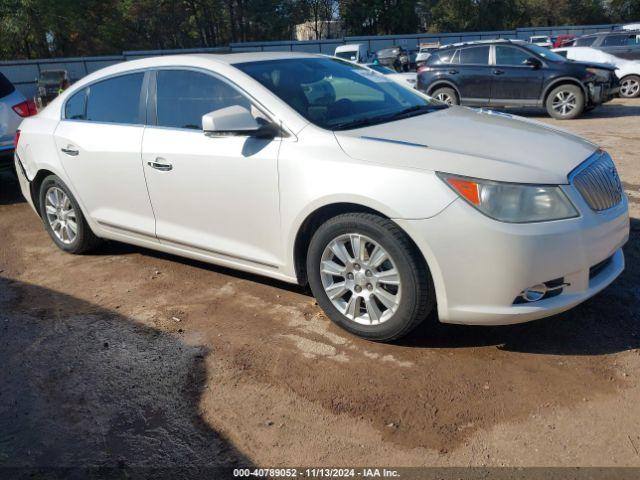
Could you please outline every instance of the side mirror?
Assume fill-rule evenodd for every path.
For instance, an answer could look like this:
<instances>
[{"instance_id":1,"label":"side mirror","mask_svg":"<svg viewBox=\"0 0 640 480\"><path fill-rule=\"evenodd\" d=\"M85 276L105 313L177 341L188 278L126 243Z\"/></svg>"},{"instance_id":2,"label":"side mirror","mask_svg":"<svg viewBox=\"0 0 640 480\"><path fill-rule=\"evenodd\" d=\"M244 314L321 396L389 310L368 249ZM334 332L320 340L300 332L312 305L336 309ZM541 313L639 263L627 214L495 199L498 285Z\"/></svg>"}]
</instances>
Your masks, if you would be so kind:
<instances>
[{"instance_id":1,"label":"side mirror","mask_svg":"<svg viewBox=\"0 0 640 480\"><path fill-rule=\"evenodd\" d=\"M537 58L533 57L529 57L524 63L529 66L534 67L532 68L537 69L542 66L542 62Z\"/></svg>"},{"instance_id":2,"label":"side mirror","mask_svg":"<svg viewBox=\"0 0 640 480\"><path fill-rule=\"evenodd\" d=\"M202 118L202 128L205 134L212 136L227 136L238 135L251 136L261 138L274 138L280 133L280 129L275 125L262 118L255 118L250 111L240 105L236 105L206 113Z\"/></svg>"}]
</instances>

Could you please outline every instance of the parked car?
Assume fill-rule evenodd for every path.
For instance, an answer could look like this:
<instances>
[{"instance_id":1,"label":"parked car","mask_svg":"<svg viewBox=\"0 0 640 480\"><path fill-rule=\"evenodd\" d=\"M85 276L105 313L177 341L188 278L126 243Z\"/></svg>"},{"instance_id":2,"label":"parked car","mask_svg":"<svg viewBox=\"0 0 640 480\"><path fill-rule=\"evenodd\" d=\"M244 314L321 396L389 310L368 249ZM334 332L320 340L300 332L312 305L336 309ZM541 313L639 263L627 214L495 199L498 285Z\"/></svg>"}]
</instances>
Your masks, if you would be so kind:
<instances>
[{"instance_id":1,"label":"parked car","mask_svg":"<svg viewBox=\"0 0 640 480\"><path fill-rule=\"evenodd\" d=\"M37 80L38 101L41 106L45 106L54 98L67 88L70 84L69 73L65 70L46 70L41 72Z\"/></svg>"},{"instance_id":2,"label":"parked car","mask_svg":"<svg viewBox=\"0 0 640 480\"><path fill-rule=\"evenodd\" d=\"M423 66L428 58L432 52L437 51L441 46L439 42L432 42L428 43L421 43L419 46L418 52L416 56L415 62L416 64L416 68Z\"/></svg>"},{"instance_id":3,"label":"parked car","mask_svg":"<svg viewBox=\"0 0 640 480\"><path fill-rule=\"evenodd\" d=\"M558 54L573 61L608 64L612 65L616 68L615 73L619 80L620 86L620 96L628 98L634 98L640 96L640 62L623 59L614 56L602 51L588 47L569 47L552 50Z\"/></svg>"},{"instance_id":4,"label":"parked car","mask_svg":"<svg viewBox=\"0 0 640 480\"><path fill-rule=\"evenodd\" d=\"M585 110L610 100L618 91L618 83L612 66L597 64L593 65L571 62L543 47L516 40L492 40L481 42L461 43L441 48L437 53L433 53L418 75L418 89L446 103L481 106L510 107L544 107L551 116L558 119L574 119Z\"/></svg>"},{"instance_id":5,"label":"parked car","mask_svg":"<svg viewBox=\"0 0 640 480\"><path fill-rule=\"evenodd\" d=\"M574 42L574 46L587 47L591 47L597 49L624 59L636 60L640 60L640 30L638 31L613 31L596 33L580 37Z\"/></svg>"},{"instance_id":6,"label":"parked car","mask_svg":"<svg viewBox=\"0 0 640 480\"><path fill-rule=\"evenodd\" d=\"M0 72L0 169L4 169L14 167L13 154L16 131L23 118L33 115L37 113L35 103L31 100L27 100L4 75Z\"/></svg>"},{"instance_id":7,"label":"parked car","mask_svg":"<svg viewBox=\"0 0 640 480\"><path fill-rule=\"evenodd\" d=\"M368 47L364 44L349 44L347 45L341 45L337 47L335 51L334 56L347 60L358 63L366 63L370 61L374 56L369 52Z\"/></svg>"},{"instance_id":8,"label":"parked car","mask_svg":"<svg viewBox=\"0 0 640 480\"><path fill-rule=\"evenodd\" d=\"M391 68L398 72L407 72L410 67L409 53L403 47L395 46L395 47L379 50L376 55L377 62L381 65Z\"/></svg>"},{"instance_id":9,"label":"parked car","mask_svg":"<svg viewBox=\"0 0 640 480\"><path fill-rule=\"evenodd\" d=\"M621 27L622 31L623 30L640 31L640 23L636 23L632 24L628 24Z\"/></svg>"},{"instance_id":10,"label":"parked car","mask_svg":"<svg viewBox=\"0 0 640 480\"><path fill-rule=\"evenodd\" d=\"M415 72L405 72L399 73L387 67L377 64L371 63L366 65L367 67L372 69L405 86L415 87L417 80L417 76Z\"/></svg>"},{"instance_id":11,"label":"parked car","mask_svg":"<svg viewBox=\"0 0 640 480\"><path fill-rule=\"evenodd\" d=\"M553 48L559 48L567 46L571 46L575 40L576 36L575 35L565 34L561 34L556 36L553 40Z\"/></svg>"},{"instance_id":12,"label":"parked car","mask_svg":"<svg viewBox=\"0 0 640 480\"><path fill-rule=\"evenodd\" d=\"M21 189L55 244L68 253L83 253L107 238L243 270L293 283L307 284L330 319L351 332L380 342L406 335L436 308L441 323L500 324L523 322L560 313L588 299L609 285L625 268L622 247L629 235L628 203L611 157L593 144L574 135L532 121L445 105L349 61L304 53L272 52L219 55L166 56L122 62L86 76L50 103L41 113L23 121L16 155ZM333 96L307 97L307 86L323 84Z\"/></svg>"},{"instance_id":13,"label":"parked car","mask_svg":"<svg viewBox=\"0 0 640 480\"><path fill-rule=\"evenodd\" d=\"M548 36L543 35L539 35L537 36L531 36L529 39L529 43L542 47L548 48L552 48L553 44L552 39Z\"/></svg>"}]
</instances>

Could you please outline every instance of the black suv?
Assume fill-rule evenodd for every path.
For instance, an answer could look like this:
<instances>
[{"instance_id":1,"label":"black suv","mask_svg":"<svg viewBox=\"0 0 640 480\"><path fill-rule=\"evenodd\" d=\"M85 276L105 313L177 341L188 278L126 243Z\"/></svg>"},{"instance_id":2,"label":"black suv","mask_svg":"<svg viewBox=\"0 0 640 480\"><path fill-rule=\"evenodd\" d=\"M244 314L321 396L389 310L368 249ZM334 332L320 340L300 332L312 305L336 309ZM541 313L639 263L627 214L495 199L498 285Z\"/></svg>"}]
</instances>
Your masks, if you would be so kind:
<instances>
[{"instance_id":1,"label":"black suv","mask_svg":"<svg viewBox=\"0 0 640 480\"><path fill-rule=\"evenodd\" d=\"M553 118L568 119L577 117L584 111L610 100L619 91L619 85L614 73L615 68L608 65L582 63L569 61L545 48L520 41L501 40L454 44L439 49L428 58L425 66L418 71L417 89L446 103L479 106L510 107L544 107Z\"/></svg>"},{"instance_id":2,"label":"black suv","mask_svg":"<svg viewBox=\"0 0 640 480\"><path fill-rule=\"evenodd\" d=\"M612 55L625 59L636 60L640 59L640 31L628 31L621 30L617 31L605 32L583 36L575 40L574 46L590 47L601 50Z\"/></svg>"}]
</instances>

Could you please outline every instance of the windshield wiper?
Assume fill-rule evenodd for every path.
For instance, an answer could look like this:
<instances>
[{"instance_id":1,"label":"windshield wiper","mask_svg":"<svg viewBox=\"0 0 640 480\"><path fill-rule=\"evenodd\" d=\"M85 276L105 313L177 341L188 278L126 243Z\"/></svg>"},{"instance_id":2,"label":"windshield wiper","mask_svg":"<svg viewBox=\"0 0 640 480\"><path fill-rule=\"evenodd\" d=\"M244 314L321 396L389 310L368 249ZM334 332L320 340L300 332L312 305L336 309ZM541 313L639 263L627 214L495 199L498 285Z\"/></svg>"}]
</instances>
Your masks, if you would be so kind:
<instances>
[{"instance_id":1,"label":"windshield wiper","mask_svg":"<svg viewBox=\"0 0 640 480\"><path fill-rule=\"evenodd\" d=\"M382 116L370 118L365 118L348 122L341 123L331 126L332 130L340 130L351 129L373 125L406 118L447 108L447 105L418 105L409 107L394 113Z\"/></svg>"}]
</instances>

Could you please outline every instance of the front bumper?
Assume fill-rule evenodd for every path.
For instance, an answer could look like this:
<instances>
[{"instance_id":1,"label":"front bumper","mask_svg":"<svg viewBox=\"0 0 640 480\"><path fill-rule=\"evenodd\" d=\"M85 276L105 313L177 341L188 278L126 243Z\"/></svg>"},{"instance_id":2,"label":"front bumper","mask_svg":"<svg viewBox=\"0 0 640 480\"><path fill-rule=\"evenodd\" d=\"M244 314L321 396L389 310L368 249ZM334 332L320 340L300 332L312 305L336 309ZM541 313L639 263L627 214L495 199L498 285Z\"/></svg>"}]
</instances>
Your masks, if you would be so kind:
<instances>
[{"instance_id":1,"label":"front bumper","mask_svg":"<svg viewBox=\"0 0 640 480\"><path fill-rule=\"evenodd\" d=\"M598 105L612 100L619 92L619 84L616 80L609 83L601 83L597 84L591 83L587 85L587 88L589 96L589 103L593 105Z\"/></svg>"},{"instance_id":2,"label":"front bumper","mask_svg":"<svg viewBox=\"0 0 640 480\"><path fill-rule=\"evenodd\" d=\"M567 310L591 297L611 283L624 270L624 258L621 248L628 239L629 231L628 206L626 196L620 204L606 212L596 213L589 208L577 191L568 186L564 190L581 212L581 217L566 220L529 224L511 224L495 221L481 214L461 199L455 201L436 217L420 220L398 220L399 224L411 235L429 263L436 290L440 322L487 325L498 325L524 322L550 316ZM525 288L558 279L567 284L558 295L528 303L520 303L516 301ZM605 260L609 260L597 269L591 269Z\"/></svg>"}]
</instances>

